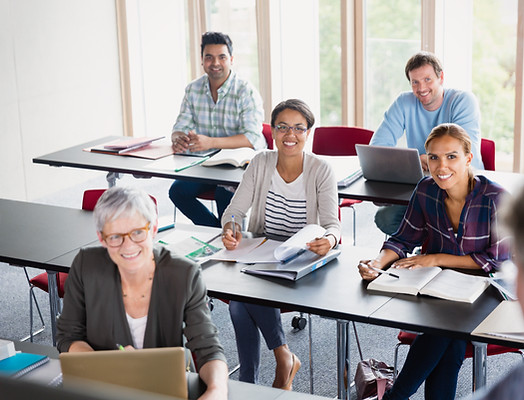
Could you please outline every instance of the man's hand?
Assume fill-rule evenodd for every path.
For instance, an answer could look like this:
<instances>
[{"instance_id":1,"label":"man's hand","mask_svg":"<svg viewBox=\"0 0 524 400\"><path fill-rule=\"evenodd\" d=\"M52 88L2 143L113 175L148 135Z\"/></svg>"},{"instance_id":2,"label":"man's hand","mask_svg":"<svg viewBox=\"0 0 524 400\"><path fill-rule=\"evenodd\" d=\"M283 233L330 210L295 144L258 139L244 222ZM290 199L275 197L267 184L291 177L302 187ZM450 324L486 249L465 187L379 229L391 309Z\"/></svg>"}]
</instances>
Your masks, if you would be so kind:
<instances>
[{"instance_id":1,"label":"man's hand","mask_svg":"<svg viewBox=\"0 0 524 400\"><path fill-rule=\"evenodd\" d=\"M172 142L172 146L175 153L181 153L186 151L189 147L190 140L189 138L185 133L181 132L173 132L171 136Z\"/></svg>"},{"instance_id":2,"label":"man's hand","mask_svg":"<svg viewBox=\"0 0 524 400\"><path fill-rule=\"evenodd\" d=\"M189 144L189 148L191 152L204 151L213 148L213 138L205 135L200 135L193 131L188 131Z\"/></svg>"}]
</instances>

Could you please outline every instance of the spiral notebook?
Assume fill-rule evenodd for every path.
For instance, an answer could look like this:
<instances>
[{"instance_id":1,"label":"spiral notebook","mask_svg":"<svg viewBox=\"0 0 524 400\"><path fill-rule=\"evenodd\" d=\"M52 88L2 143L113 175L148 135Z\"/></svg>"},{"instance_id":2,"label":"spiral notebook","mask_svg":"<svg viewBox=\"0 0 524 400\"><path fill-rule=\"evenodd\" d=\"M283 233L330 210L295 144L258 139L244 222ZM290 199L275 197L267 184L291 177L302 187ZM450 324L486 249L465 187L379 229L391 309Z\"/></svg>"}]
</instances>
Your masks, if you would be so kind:
<instances>
[{"instance_id":1,"label":"spiral notebook","mask_svg":"<svg viewBox=\"0 0 524 400\"><path fill-rule=\"evenodd\" d=\"M19 352L12 356L4 359L0 361L0 374L8 376L13 378L17 378L35 369L49 361L49 357L42 355L33 354L29 353L23 353Z\"/></svg>"}]
</instances>

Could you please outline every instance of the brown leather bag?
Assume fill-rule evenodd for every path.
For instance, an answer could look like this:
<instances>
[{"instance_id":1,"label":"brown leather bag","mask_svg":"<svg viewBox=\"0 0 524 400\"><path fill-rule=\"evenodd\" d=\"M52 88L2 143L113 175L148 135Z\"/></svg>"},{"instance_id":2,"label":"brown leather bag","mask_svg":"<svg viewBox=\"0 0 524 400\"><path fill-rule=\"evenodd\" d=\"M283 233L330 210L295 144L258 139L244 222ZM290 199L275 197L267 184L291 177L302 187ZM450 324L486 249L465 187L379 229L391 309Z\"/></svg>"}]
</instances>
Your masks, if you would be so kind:
<instances>
[{"instance_id":1,"label":"brown leather bag","mask_svg":"<svg viewBox=\"0 0 524 400\"><path fill-rule=\"evenodd\" d=\"M367 359L359 362L357 366L354 380L357 393L357 398L360 400L376 398L381 399L385 391L392 387L394 372L393 368L384 362L373 359Z\"/></svg>"}]
</instances>

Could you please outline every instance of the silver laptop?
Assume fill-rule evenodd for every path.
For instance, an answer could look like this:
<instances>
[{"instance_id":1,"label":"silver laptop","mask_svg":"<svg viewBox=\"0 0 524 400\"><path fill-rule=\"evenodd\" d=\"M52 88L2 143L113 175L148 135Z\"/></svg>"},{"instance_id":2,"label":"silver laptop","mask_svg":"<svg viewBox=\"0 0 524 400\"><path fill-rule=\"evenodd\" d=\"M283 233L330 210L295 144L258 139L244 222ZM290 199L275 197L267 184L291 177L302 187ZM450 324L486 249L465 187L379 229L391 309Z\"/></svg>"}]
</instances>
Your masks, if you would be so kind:
<instances>
[{"instance_id":1,"label":"silver laptop","mask_svg":"<svg viewBox=\"0 0 524 400\"><path fill-rule=\"evenodd\" d=\"M172 347L168 348L157 348L128 351L115 350L72 353L60 353L60 360L64 386L67 387L68 383L74 384L76 378L88 379L166 395L184 399L188 398L188 393L185 362L185 352L183 347Z\"/></svg>"},{"instance_id":2,"label":"silver laptop","mask_svg":"<svg viewBox=\"0 0 524 400\"><path fill-rule=\"evenodd\" d=\"M356 144L355 146L358 157L364 178L368 180L413 184L418 183L424 176L417 149Z\"/></svg>"}]
</instances>

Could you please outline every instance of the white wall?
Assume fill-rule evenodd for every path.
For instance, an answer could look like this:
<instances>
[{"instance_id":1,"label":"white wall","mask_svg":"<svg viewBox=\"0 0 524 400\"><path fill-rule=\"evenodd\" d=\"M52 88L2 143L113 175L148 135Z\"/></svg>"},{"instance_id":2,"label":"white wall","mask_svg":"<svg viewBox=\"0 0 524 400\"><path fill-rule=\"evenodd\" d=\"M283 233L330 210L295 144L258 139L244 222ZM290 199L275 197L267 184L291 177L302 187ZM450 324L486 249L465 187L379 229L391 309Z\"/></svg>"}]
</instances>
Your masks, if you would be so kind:
<instances>
[{"instance_id":1,"label":"white wall","mask_svg":"<svg viewBox=\"0 0 524 400\"><path fill-rule=\"evenodd\" d=\"M0 156L3 167L0 171L0 197L33 200L101 173L62 168L58 169L31 163L34 157L106 135L122 135L122 125L115 8L113 0L83 0L0 0Z\"/></svg>"},{"instance_id":2,"label":"white wall","mask_svg":"<svg viewBox=\"0 0 524 400\"><path fill-rule=\"evenodd\" d=\"M184 7L184 0L126 0L129 43L131 86L131 94L133 113L133 128L134 136L155 136L164 135L169 136L179 111L185 88L189 80L186 56L186 45L188 40L186 36L186 25Z\"/></svg>"}]
</instances>

